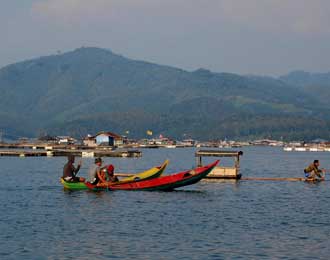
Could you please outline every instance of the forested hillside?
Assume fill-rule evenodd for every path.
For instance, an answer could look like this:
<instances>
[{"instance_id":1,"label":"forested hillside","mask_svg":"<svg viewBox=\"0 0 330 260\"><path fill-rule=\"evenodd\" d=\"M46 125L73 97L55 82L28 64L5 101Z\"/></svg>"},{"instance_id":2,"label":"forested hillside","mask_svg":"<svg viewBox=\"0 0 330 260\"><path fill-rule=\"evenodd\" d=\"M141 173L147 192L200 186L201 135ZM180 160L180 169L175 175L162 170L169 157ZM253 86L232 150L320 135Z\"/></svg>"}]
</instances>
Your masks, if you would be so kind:
<instances>
[{"instance_id":1,"label":"forested hillside","mask_svg":"<svg viewBox=\"0 0 330 260\"><path fill-rule=\"evenodd\" d=\"M70 52L26 61L4 67L0 71L0 127L6 134L14 136L36 136L40 134L69 134L79 137L106 129L123 135L128 129L131 137L143 138L147 129L151 129L156 134L161 134L180 139L187 136L203 140L230 138L234 139L263 138L304 139L308 140L318 138L330 139L330 123L328 99L330 95L330 77L323 76L321 81L311 80L311 75L306 79L291 74L278 78L251 76L244 76L228 73L216 73L203 69L190 72L181 69L128 59L107 50L96 48L81 48Z\"/></svg>"}]
</instances>

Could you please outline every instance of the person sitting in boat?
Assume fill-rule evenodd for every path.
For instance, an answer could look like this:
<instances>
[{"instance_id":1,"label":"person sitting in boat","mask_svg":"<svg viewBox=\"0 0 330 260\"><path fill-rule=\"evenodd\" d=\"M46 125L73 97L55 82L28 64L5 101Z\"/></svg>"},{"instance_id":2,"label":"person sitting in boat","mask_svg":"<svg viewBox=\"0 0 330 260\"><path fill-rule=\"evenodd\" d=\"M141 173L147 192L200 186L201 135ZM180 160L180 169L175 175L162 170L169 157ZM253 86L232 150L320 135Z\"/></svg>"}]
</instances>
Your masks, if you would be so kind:
<instances>
[{"instance_id":1,"label":"person sitting in boat","mask_svg":"<svg viewBox=\"0 0 330 260\"><path fill-rule=\"evenodd\" d=\"M63 170L63 174L62 178L66 181L71 182L85 182L85 178L76 176L76 175L80 169L82 164L82 161L79 162L77 167L74 166L75 158L75 156L71 155L68 156L68 161L64 166Z\"/></svg>"},{"instance_id":2,"label":"person sitting in boat","mask_svg":"<svg viewBox=\"0 0 330 260\"><path fill-rule=\"evenodd\" d=\"M89 182L94 185L98 184L100 182L105 181L102 175L101 176L101 171L105 168L101 166L103 162L102 160L99 156L98 158L95 158L94 165L91 166L89 170Z\"/></svg>"},{"instance_id":3,"label":"person sitting in boat","mask_svg":"<svg viewBox=\"0 0 330 260\"><path fill-rule=\"evenodd\" d=\"M111 163L110 165L108 165L106 169L108 177L107 180L110 182L117 182L119 181L117 176L114 175L114 167Z\"/></svg>"},{"instance_id":4,"label":"person sitting in boat","mask_svg":"<svg viewBox=\"0 0 330 260\"><path fill-rule=\"evenodd\" d=\"M325 174L325 170L324 169L320 169L318 168L320 165L319 160L314 160L314 162L308 166L308 167L304 169L305 176L307 180L314 180L318 179L323 180L324 178L323 174Z\"/></svg>"}]
</instances>

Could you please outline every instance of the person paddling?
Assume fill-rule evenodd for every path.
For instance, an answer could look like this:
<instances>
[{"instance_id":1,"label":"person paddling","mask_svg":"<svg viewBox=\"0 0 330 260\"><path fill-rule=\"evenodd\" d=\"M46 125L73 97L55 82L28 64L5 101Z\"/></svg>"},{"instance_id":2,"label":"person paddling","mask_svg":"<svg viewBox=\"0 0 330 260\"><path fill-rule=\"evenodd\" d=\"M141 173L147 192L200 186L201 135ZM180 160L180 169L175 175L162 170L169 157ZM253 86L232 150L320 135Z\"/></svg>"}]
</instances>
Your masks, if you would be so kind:
<instances>
[{"instance_id":1,"label":"person paddling","mask_svg":"<svg viewBox=\"0 0 330 260\"><path fill-rule=\"evenodd\" d=\"M71 182L84 182L85 180L85 178L76 176L76 175L80 169L82 164L82 161L79 162L77 167L74 166L75 158L75 156L71 155L68 156L68 161L64 166L63 170L63 174L62 178L66 181Z\"/></svg>"},{"instance_id":2,"label":"person paddling","mask_svg":"<svg viewBox=\"0 0 330 260\"><path fill-rule=\"evenodd\" d=\"M319 160L314 160L314 162L308 166L308 167L304 169L304 173L305 173L306 180L315 180L319 179L320 180L324 180L324 178L323 174L325 174L325 170L324 169L320 169L318 168L320 165Z\"/></svg>"}]
</instances>

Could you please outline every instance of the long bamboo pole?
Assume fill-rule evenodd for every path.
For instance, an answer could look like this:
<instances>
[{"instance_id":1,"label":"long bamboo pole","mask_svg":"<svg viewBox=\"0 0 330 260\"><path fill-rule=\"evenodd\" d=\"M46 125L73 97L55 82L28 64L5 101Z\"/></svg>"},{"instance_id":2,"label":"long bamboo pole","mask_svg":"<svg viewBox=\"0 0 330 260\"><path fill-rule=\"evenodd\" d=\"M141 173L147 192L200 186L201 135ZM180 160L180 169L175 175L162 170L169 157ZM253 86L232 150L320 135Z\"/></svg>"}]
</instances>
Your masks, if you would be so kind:
<instances>
[{"instance_id":1,"label":"long bamboo pole","mask_svg":"<svg viewBox=\"0 0 330 260\"><path fill-rule=\"evenodd\" d=\"M305 181L305 178L293 177L288 178L282 177L242 177L241 180L246 180L263 181Z\"/></svg>"}]
</instances>

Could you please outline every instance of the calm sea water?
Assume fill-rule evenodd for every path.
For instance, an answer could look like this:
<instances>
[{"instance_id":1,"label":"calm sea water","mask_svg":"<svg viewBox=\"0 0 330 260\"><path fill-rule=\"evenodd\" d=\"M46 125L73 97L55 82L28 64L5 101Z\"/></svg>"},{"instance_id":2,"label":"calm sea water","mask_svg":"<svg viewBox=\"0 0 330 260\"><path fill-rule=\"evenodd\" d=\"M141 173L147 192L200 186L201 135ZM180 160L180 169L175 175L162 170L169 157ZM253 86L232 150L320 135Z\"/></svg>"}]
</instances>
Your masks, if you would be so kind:
<instances>
[{"instance_id":1,"label":"calm sea water","mask_svg":"<svg viewBox=\"0 0 330 260\"><path fill-rule=\"evenodd\" d=\"M0 175L2 180L0 186L0 259L206 259L329 259L330 251L330 181L315 184L300 182L245 181L206 181L171 192L129 192L121 191L96 193L84 191L70 192L64 191L59 182L65 158L16 158L0 157ZM264 177L303 177L302 169L314 159L320 159L321 166L330 169L330 153L307 153L285 152L277 148L247 147L243 149L244 153L241 163L241 171L244 176L251 177L255 176ZM138 159L118 158L105 158L106 162L114 164L118 172L137 172L159 164L166 159L170 159L170 164L165 173L172 173L191 168L195 165L194 149L143 149L143 157ZM87 170L91 163L92 159L84 159L80 176L87 176ZM214 159L209 157L206 163ZM223 163L230 163L227 159Z\"/></svg>"}]
</instances>

